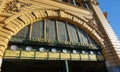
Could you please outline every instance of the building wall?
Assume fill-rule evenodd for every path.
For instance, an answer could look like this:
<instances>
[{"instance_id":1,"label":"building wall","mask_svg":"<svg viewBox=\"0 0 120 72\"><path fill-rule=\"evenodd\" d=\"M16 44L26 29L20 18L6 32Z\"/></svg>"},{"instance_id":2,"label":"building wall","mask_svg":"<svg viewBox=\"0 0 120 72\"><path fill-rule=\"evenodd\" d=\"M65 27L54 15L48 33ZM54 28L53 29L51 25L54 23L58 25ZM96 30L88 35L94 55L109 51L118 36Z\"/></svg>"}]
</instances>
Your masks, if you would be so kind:
<instances>
[{"instance_id":1,"label":"building wall","mask_svg":"<svg viewBox=\"0 0 120 72\"><path fill-rule=\"evenodd\" d=\"M87 9L80 7L76 7L70 4L68 4L56 1L50 0L20 0L19 2L10 0L0 0L0 37L0 57L2 58L7 47L9 41L12 36L14 35L24 27L38 20L40 20L44 18L58 18L69 21L74 24L77 24L80 28L84 30L99 44L100 44L103 50L104 51L102 51L105 57L108 64L108 67L116 66L120 65L119 57L120 52L119 51L120 46L118 41L117 38L108 22L99 8L98 3L96 0L89 0L93 10Z\"/></svg>"}]
</instances>

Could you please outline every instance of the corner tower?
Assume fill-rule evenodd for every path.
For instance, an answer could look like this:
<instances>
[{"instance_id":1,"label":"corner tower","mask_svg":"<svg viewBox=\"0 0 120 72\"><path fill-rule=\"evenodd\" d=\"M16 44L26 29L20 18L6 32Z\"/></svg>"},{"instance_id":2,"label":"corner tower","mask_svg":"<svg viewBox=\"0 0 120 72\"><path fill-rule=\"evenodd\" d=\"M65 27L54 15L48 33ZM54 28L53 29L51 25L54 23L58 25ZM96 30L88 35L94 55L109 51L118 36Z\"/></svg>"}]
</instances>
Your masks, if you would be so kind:
<instances>
[{"instance_id":1,"label":"corner tower","mask_svg":"<svg viewBox=\"0 0 120 72\"><path fill-rule=\"evenodd\" d=\"M120 63L119 56L120 44L116 36L107 20L104 15L101 11L98 5L99 3L95 0L0 0L0 47L1 67L3 72L14 72L16 68L20 71L22 72L29 71L37 71L48 72L73 72L77 71L82 72L91 72L95 71L112 72L120 71Z\"/></svg>"}]
</instances>

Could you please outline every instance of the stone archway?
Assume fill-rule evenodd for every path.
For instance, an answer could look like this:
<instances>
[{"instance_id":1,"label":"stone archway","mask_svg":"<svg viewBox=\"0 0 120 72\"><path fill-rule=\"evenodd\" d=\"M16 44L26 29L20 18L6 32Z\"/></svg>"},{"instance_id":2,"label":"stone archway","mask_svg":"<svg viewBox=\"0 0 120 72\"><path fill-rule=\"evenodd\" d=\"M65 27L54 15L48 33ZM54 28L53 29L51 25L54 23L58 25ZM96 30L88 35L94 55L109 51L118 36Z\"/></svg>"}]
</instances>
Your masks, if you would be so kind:
<instances>
[{"instance_id":1,"label":"stone archway","mask_svg":"<svg viewBox=\"0 0 120 72\"><path fill-rule=\"evenodd\" d=\"M2 58L7 47L9 41L12 36L14 35L20 30L24 27L31 23L44 18L49 18L49 17L53 18L57 18L64 19L73 23L74 24L75 24L80 27L81 27L81 29L85 30L92 38L93 36L93 39L103 47L104 47L102 40L103 40L101 34L91 25L89 25L87 21L83 19L72 14L68 13L64 11L59 10L53 11L55 10L36 10L34 11L26 12L24 13L15 15L9 18L4 21L5 23L5 25L1 28L0 29L0 35L1 33L0 38L0 57Z\"/></svg>"}]
</instances>

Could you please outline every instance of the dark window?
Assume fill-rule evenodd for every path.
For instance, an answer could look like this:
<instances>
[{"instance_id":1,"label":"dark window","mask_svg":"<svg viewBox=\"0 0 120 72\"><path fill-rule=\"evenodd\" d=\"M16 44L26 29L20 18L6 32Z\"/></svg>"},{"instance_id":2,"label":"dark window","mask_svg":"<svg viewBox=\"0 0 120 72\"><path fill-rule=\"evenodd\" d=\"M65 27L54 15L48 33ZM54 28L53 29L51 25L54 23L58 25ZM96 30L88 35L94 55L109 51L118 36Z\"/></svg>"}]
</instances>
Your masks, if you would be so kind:
<instances>
[{"instance_id":1,"label":"dark window","mask_svg":"<svg viewBox=\"0 0 120 72\"><path fill-rule=\"evenodd\" d=\"M74 0L69 0L71 4L74 4Z\"/></svg>"},{"instance_id":2,"label":"dark window","mask_svg":"<svg viewBox=\"0 0 120 72\"><path fill-rule=\"evenodd\" d=\"M44 30L43 32L44 28L43 30L44 26L43 28L44 24L43 26L43 20L39 21L33 23L35 24L32 24L32 32L31 37L36 38L43 38Z\"/></svg>"},{"instance_id":3,"label":"dark window","mask_svg":"<svg viewBox=\"0 0 120 72\"><path fill-rule=\"evenodd\" d=\"M49 39L55 40L56 38L56 29L55 20L46 20L46 38Z\"/></svg>"},{"instance_id":4,"label":"dark window","mask_svg":"<svg viewBox=\"0 0 120 72\"><path fill-rule=\"evenodd\" d=\"M17 37L28 37L29 33L29 26L27 26L25 27L16 34Z\"/></svg>"},{"instance_id":5,"label":"dark window","mask_svg":"<svg viewBox=\"0 0 120 72\"><path fill-rule=\"evenodd\" d=\"M89 43L91 44L93 49L99 49L100 47L101 46L97 45L95 41L89 36L88 37Z\"/></svg>"},{"instance_id":6,"label":"dark window","mask_svg":"<svg viewBox=\"0 0 120 72\"><path fill-rule=\"evenodd\" d=\"M73 25L69 23L68 25L68 29L70 40L70 41L74 42L78 42L78 37L76 31L76 26Z\"/></svg>"},{"instance_id":7,"label":"dark window","mask_svg":"<svg viewBox=\"0 0 120 72\"><path fill-rule=\"evenodd\" d=\"M57 21L58 27L58 36L59 40L62 40L67 41L68 39L67 31L65 22L61 21Z\"/></svg>"},{"instance_id":8,"label":"dark window","mask_svg":"<svg viewBox=\"0 0 120 72\"><path fill-rule=\"evenodd\" d=\"M80 40L81 44L88 45L88 41L87 34L83 31L80 29L78 29L78 33Z\"/></svg>"},{"instance_id":9,"label":"dark window","mask_svg":"<svg viewBox=\"0 0 120 72\"><path fill-rule=\"evenodd\" d=\"M86 1L83 0L82 3L84 8L88 8L87 7Z\"/></svg>"},{"instance_id":10,"label":"dark window","mask_svg":"<svg viewBox=\"0 0 120 72\"><path fill-rule=\"evenodd\" d=\"M61 0L64 2L68 2L68 0Z\"/></svg>"},{"instance_id":11,"label":"dark window","mask_svg":"<svg viewBox=\"0 0 120 72\"><path fill-rule=\"evenodd\" d=\"M76 6L81 6L80 2L76 2Z\"/></svg>"},{"instance_id":12,"label":"dark window","mask_svg":"<svg viewBox=\"0 0 120 72\"><path fill-rule=\"evenodd\" d=\"M88 4L89 4L87 0L58 0L60 1L72 4L76 6L80 6L86 8L90 9L88 8L90 8Z\"/></svg>"}]
</instances>

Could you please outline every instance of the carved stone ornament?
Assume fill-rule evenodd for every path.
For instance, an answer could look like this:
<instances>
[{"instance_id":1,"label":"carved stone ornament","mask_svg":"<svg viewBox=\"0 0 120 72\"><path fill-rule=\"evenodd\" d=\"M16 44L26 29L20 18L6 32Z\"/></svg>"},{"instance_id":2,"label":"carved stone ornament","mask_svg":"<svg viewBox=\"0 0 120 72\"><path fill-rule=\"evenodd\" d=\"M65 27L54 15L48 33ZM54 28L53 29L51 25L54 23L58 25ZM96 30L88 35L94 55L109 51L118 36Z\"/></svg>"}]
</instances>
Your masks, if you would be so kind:
<instances>
[{"instance_id":1,"label":"carved stone ornament","mask_svg":"<svg viewBox=\"0 0 120 72\"><path fill-rule=\"evenodd\" d=\"M97 5L100 3L96 0L90 0L92 4Z\"/></svg>"},{"instance_id":2,"label":"carved stone ornament","mask_svg":"<svg viewBox=\"0 0 120 72\"><path fill-rule=\"evenodd\" d=\"M21 9L26 7L27 6L33 5L30 3L25 3L18 0L14 0L10 2L7 4L7 6L6 11L9 12L17 12L21 11Z\"/></svg>"},{"instance_id":3,"label":"carved stone ornament","mask_svg":"<svg viewBox=\"0 0 120 72\"><path fill-rule=\"evenodd\" d=\"M89 24L95 28L97 28L97 26L93 18L90 19L86 17L83 17L87 20L88 24Z\"/></svg>"}]
</instances>

